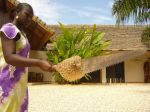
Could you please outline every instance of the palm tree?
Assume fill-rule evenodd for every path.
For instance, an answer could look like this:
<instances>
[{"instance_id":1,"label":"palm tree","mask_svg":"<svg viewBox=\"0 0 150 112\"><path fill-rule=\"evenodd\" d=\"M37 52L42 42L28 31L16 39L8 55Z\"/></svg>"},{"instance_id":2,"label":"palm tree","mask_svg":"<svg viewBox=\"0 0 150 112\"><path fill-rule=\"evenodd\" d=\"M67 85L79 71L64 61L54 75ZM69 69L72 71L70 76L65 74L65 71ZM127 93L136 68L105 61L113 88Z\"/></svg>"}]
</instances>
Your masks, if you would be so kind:
<instances>
[{"instance_id":1,"label":"palm tree","mask_svg":"<svg viewBox=\"0 0 150 112\"><path fill-rule=\"evenodd\" d=\"M144 24L149 24L150 18L150 0L115 0L115 1L112 8L112 14L117 17L115 18L117 19L116 22L118 24L128 22L128 21L130 18L131 16L132 18L133 19L135 24L139 23Z\"/></svg>"},{"instance_id":2,"label":"palm tree","mask_svg":"<svg viewBox=\"0 0 150 112\"><path fill-rule=\"evenodd\" d=\"M116 15L116 23L118 24L128 22L128 20L132 18L135 24L141 23L142 24L146 24L148 25L143 32L141 36L141 41L146 44L148 43L149 45L150 39L150 25L149 27L150 23L150 0L115 0L115 1L112 8L112 13L115 17Z\"/></svg>"}]
</instances>

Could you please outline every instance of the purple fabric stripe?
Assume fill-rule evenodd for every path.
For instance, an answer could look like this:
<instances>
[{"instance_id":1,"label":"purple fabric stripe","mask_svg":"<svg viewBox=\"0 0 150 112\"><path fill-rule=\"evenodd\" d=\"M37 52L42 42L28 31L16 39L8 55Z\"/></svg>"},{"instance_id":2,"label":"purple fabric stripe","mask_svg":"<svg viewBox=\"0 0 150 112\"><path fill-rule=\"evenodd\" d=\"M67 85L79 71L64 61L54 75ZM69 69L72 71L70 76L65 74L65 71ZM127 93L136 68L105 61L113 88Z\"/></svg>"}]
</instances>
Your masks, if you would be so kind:
<instances>
[{"instance_id":1,"label":"purple fabric stripe","mask_svg":"<svg viewBox=\"0 0 150 112\"><path fill-rule=\"evenodd\" d=\"M28 110L28 88L26 91L26 95L24 99L24 103L23 101L21 108L21 112L25 112L26 111L27 112Z\"/></svg>"},{"instance_id":2,"label":"purple fabric stripe","mask_svg":"<svg viewBox=\"0 0 150 112\"><path fill-rule=\"evenodd\" d=\"M3 78L1 85L1 86L3 90L3 95L2 93L3 99L2 100L6 99L5 98L9 96L10 91L12 91L12 90L15 86L15 85L20 79L22 74L23 75L25 72L25 68L17 68L14 72L14 77L10 78L10 75L9 70L5 71L3 71L3 75L7 75Z\"/></svg>"},{"instance_id":3,"label":"purple fabric stripe","mask_svg":"<svg viewBox=\"0 0 150 112\"><path fill-rule=\"evenodd\" d=\"M1 102L3 103L3 100L8 97L10 92L18 81L19 81L22 75L24 75L25 71L25 67L16 67L16 70L15 70L13 75L15 76L10 78L9 66L11 65L7 65L2 71L2 72L0 76L0 86L2 87L3 91L2 97L3 97ZM22 56L27 57L28 53L30 49L30 47L29 43L27 43L25 48L21 50L18 54Z\"/></svg>"}]
</instances>

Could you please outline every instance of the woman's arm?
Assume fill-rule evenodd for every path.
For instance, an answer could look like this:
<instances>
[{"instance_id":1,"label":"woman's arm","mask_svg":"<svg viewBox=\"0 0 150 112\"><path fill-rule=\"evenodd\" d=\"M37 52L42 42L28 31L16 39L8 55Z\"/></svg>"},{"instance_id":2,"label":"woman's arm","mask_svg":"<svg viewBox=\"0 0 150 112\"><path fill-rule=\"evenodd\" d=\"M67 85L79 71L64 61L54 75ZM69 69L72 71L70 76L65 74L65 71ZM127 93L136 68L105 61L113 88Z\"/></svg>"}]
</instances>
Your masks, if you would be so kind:
<instances>
[{"instance_id":1,"label":"woman's arm","mask_svg":"<svg viewBox=\"0 0 150 112\"><path fill-rule=\"evenodd\" d=\"M47 71L51 71L52 70L52 66L46 61L45 60L33 59L23 57L16 54L16 43L15 38L13 39L9 39L6 37L5 36L3 32L1 32L1 36L2 48L4 57L6 62L14 66L23 67L39 67L43 70Z\"/></svg>"}]
</instances>

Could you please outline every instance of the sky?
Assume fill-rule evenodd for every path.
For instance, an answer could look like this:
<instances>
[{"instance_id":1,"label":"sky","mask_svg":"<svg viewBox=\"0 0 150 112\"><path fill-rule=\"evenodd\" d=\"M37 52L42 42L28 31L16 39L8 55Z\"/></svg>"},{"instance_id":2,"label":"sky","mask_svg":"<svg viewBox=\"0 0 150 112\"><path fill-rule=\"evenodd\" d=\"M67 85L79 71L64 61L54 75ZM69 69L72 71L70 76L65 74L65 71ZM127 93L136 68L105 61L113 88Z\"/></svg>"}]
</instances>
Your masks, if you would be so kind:
<instances>
[{"instance_id":1,"label":"sky","mask_svg":"<svg viewBox=\"0 0 150 112\"><path fill-rule=\"evenodd\" d=\"M58 24L58 22L60 22L64 24L93 24L110 25L114 25L115 23L115 17L112 16L111 11L113 0L18 0L21 2L26 2L30 4L33 7L35 15L37 16L41 19L48 24Z\"/></svg>"}]
</instances>

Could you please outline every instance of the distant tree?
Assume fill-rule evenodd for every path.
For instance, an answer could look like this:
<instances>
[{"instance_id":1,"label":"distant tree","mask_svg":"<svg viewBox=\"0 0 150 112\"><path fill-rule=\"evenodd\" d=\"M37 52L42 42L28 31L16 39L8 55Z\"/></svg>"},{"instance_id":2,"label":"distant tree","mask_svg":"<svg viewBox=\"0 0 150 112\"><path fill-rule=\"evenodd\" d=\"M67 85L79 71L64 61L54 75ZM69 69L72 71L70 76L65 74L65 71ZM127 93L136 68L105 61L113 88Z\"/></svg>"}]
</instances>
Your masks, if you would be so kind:
<instances>
[{"instance_id":1,"label":"distant tree","mask_svg":"<svg viewBox=\"0 0 150 112\"><path fill-rule=\"evenodd\" d=\"M114 3L112 9L112 13L116 18L116 23L118 24L123 23L123 24L127 22L128 22L129 19L133 19L135 25L136 24L144 24L146 25L147 23L147 26L143 32L141 36L142 37L141 40L142 42L146 43L150 42L150 29L149 31L150 27L150 0L114 0Z\"/></svg>"},{"instance_id":2,"label":"distant tree","mask_svg":"<svg viewBox=\"0 0 150 112\"><path fill-rule=\"evenodd\" d=\"M135 24L139 23L146 24L144 23L149 24L150 22L150 0L114 0L114 3L112 9L112 13L115 17L116 15L116 23L118 24L128 22L128 21L131 17L133 19Z\"/></svg>"}]
</instances>

